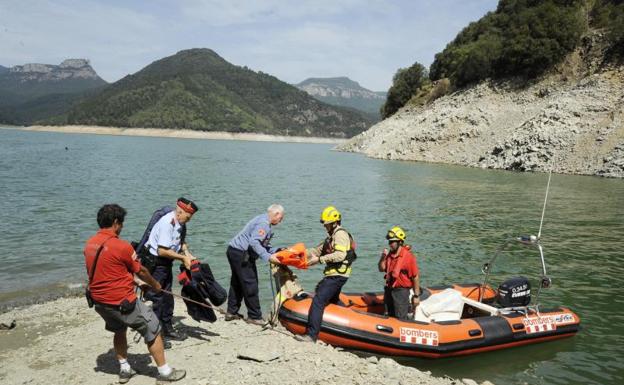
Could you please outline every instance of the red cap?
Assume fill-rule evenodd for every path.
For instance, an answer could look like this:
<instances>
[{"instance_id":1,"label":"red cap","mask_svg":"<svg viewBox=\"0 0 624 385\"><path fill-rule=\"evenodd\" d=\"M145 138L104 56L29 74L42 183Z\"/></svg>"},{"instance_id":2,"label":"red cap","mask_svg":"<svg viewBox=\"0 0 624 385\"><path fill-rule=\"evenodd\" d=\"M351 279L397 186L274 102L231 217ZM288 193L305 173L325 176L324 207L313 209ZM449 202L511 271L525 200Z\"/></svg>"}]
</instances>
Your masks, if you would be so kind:
<instances>
[{"instance_id":1,"label":"red cap","mask_svg":"<svg viewBox=\"0 0 624 385\"><path fill-rule=\"evenodd\" d=\"M177 206L181 208L186 212L192 214L194 214L198 209L198 207L191 201L187 199L183 198L179 198L177 202Z\"/></svg>"}]
</instances>

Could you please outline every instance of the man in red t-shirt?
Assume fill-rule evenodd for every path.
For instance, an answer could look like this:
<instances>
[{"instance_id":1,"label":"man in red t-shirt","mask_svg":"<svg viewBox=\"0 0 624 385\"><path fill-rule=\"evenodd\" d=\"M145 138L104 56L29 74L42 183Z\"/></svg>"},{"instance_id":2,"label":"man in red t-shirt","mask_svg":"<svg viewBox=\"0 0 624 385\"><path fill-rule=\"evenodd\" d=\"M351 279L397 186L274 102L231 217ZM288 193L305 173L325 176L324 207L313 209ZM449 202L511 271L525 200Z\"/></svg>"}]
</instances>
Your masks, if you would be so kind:
<instances>
[{"instance_id":1,"label":"man in red t-shirt","mask_svg":"<svg viewBox=\"0 0 624 385\"><path fill-rule=\"evenodd\" d=\"M419 269L417 264L416 257L412 254L410 245L403 245L406 238L405 232L400 227L396 226L387 232L386 239L388 240L390 251L385 248L378 263L379 271L385 272L384 304L388 315L400 319L408 319L410 303L410 289L413 289L414 293L412 300L413 310L415 310L419 303L420 290L419 285Z\"/></svg>"},{"instance_id":2,"label":"man in red t-shirt","mask_svg":"<svg viewBox=\"0 0 624 385\"><path fill-rule=\"evenodd\" d=\"M128 326L140 333L146 341L149 351L158 367L158 383L177 381L185 377L186 371L170 368L165 360L164 349L160 323L151 309L138 299L135 293L135 275L155 291L161 291L160 285L140 263L131 245L127 242L119 239L126 213L125 209L115 204L108 204L100 208L97 215L97 220L100 230L86 242L84 250L86 268L89 279L90 296L94 304L95 311L104 319L106 329L114 333L113 343L116 356L120 364L119 383L126 383L136 373L127 362L127 342L126 333Z\"/></svg>"}]
</instances>

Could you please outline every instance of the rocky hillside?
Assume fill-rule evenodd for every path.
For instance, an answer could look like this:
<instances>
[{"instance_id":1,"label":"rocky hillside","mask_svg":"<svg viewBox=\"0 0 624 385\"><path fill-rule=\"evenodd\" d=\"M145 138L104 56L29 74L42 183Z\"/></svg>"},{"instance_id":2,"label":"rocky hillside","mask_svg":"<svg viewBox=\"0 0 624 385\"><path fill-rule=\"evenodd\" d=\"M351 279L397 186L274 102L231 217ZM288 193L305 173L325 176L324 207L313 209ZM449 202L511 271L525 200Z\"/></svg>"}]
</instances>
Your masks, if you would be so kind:
<instances>
[{"instance_id":1,"label":"rocky hillside","mask_svg":"<svg viewBox=\"0 0 624 385\"><path fill-rule=\"evenodd\" d=\"M306 92L318 100L332 105L350 107L370 114L379 120L379 111L386 98L386 92L377 92L371 91L363 87L358 83L346 77L337 77L333 78L309 78L296 85L297 88Z\"/></svg>"},{"instance_id":2,"label":"rocky hillside","mask_svg":"<svg viewBox=\"0 0 624 385\"><path fill-rule=\"evenodd\" d=\"M0 66L0 74L2 74L8 71L10 69L1 65Z\"/></svg>"},{"instance_id":3,"label":"rocky hillside","mask_svg":"<svg viewBox=\"0 0 624 385\"><path fill-rule=\"evenodd\" d=\"M340 146L339 150L359 152L375 158L451 163L475 167L527 171L553 171L563 173L624 177L624 66L604 61L604 36L599 32L585 37L582 44L559 65L536 81L519 85L512 80L502 81L485 81L442 97L425 106L407 105L394 115Z\"/></svg>"},{"instance_id":4,"label":"rocky hillside","mask_svg":"<svg viewBox=\"0 0 624 385\"><path fill-rule=\"evenodd\" d=\"M76 106L63 116L55 118L52 122L58 124L187 129L209 131L249 132L269 134L332 137L345 138L358 134L372 125L372 119L357 111L328 105L318 101L300 90L267 74L231 64L209 49L189 49L154 62L143 69L112 84L101 92Z\"/></svg>"},{"instance_id":5,"label":"rocky hillside","mask_svg":"<svg viewBox=\"0 0 624 385\"><path fill-rule=\"evenodd\" d=\"M107 84L95 71L90 65L88 60L82 59L67 59L59 65L33 63L14 66L3 72L0 76L0 92L13 94L21 102L38 97L54 93L64 93L79 92Z\"/></svg>"},{"instance_id":6,"label":"rocky hillside","mask_svg":"<svg viewBox=\"0 0 624 385\"><path fill-rule=\"evenodd\" d=\"M15 66L10 68L0 69L0 122L14 124L28 124L36 120L45 118L65 111L86 92L99 88L107 84L95 71L86 59L67 59L59 65L33 63Z\"/></svg>"}]
</instances>

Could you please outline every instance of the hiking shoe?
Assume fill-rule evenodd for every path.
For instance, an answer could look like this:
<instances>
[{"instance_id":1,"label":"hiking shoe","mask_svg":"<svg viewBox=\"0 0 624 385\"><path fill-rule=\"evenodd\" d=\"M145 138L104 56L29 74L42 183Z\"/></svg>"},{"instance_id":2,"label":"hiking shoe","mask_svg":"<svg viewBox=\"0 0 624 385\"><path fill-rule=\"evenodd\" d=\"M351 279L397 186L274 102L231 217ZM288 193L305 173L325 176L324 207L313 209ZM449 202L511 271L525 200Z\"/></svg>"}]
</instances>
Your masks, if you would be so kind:
<instances>
[{"instance_id":1,"label":"hiking shoe","mask_svg":"<svg viewBox=\"0 0 624 385\"><path fill-rule=\"evenodd\" d=\"M256 325L263 326L267 324L267 321L261 318L259 319L248 318L246 321L248 323Z\"/></svg>"},{"instance_id":2,"label":"hiking shoe","mask_svg":"<svg viewBox=\"0 0 624 385\"><path fill-rule=\"evenodd\" d=\"M236 313L237 314L226 313L224 319L229 322L230 321L238 320L243 318L240 314Z\"/></svg>"},{"instance_id":3,"label":"hiking shoe","mask_svg":"<svg viewBox=\"0 0 624 385\"><path fill-rule=\"evenodd\" d=\"M296 335L295 338L298 341L304 342L308 342L315 343L316 341L310 336L306 334L304 335Z\"/></svg>"},{"instance_id":4,"label":"hiking shoe","mask_svg":"<svg viewBox=\"0 0 624 385\"><path fill-rule=\"evenodd\" d=\"M182 379L186 376L186 371L172 368L172 370L170 374L166 376L159 374L156 381L156 385L162 385L178 381Z\"/></svg>"},{"instance_id":5,"label":"hiking shoe","mask_svg":"<svg viewBox=\"0 0 624 385\"><path fill-rule=\"evenodd\" d=\"M121 370L119 374L119 378L118 382L121 384L125 384L125 383L129 382L130 379L138 373L133 369L131 367L129 371L127 371Z\"/></svg>"},{"instance_id":6,"label":"hiking shoe","mask_svg":"<svg viewBox=\"0 0 624 385\"><path fill-rule=\"evenodd\" d=\"M175 330L171 324L167 324L163 325L163 336L167 339L174 341L182 341L186 339L187 337L185 334L179 331Z\"/></svg>"}]
</instances>

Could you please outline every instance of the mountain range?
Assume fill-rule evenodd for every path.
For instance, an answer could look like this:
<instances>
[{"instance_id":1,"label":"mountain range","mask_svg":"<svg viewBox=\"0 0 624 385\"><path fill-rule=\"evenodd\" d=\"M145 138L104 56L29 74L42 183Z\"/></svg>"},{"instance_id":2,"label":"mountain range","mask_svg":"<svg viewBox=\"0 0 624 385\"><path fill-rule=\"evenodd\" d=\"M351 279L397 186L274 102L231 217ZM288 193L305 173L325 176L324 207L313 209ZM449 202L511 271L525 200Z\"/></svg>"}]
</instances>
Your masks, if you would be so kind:
<instances>
[{"instance_id":1,"label":"mountain range","mask_svg":"<svg viewBox=\"0 0 624 385\"><path fill-rule=\"evenodd\" d=\"M51 118L47 122L57 124L171 128L213 131L246 132L285 135L336 137L351 137L372 125L373 119L359 111L325 104L271 75L231 64L210 49L189 49L156 61L134 74L129 75L76 104L67 113Z\"/></svg>"},{"instance_id":2,"label":"mountain range","mask_svg":"<svg viewBox=\"0 0 624 385\"><path fill-rule=\"evenodd\" d=\"M19 125L40 124L164 128L330 137L351 137L371 126L377 120L368 114L353 109L330 105L317 100L306 93L268 74L231 64L210 49L189 49L156 61L141 70L109 85L98 76L86 59L68 59L59 65L27 64L8 68L0 66L0 122Z\"/></svg>"},{"instance_id":3,"label":"mountain range","mask_svg":"<svg viewBox=\"0 0 624 385\"><path fill-rule=\"evenodd\" d=\"M358 83L346 77L334 77L330 78L309 78L296 85L297 88L306 92L318 100L333 105L353 108L367 113L373 116L376 120L380 120L380 109L386 99L386 92L377 92L369 90L363 87Z\"/></svg>"}]
</instances>

